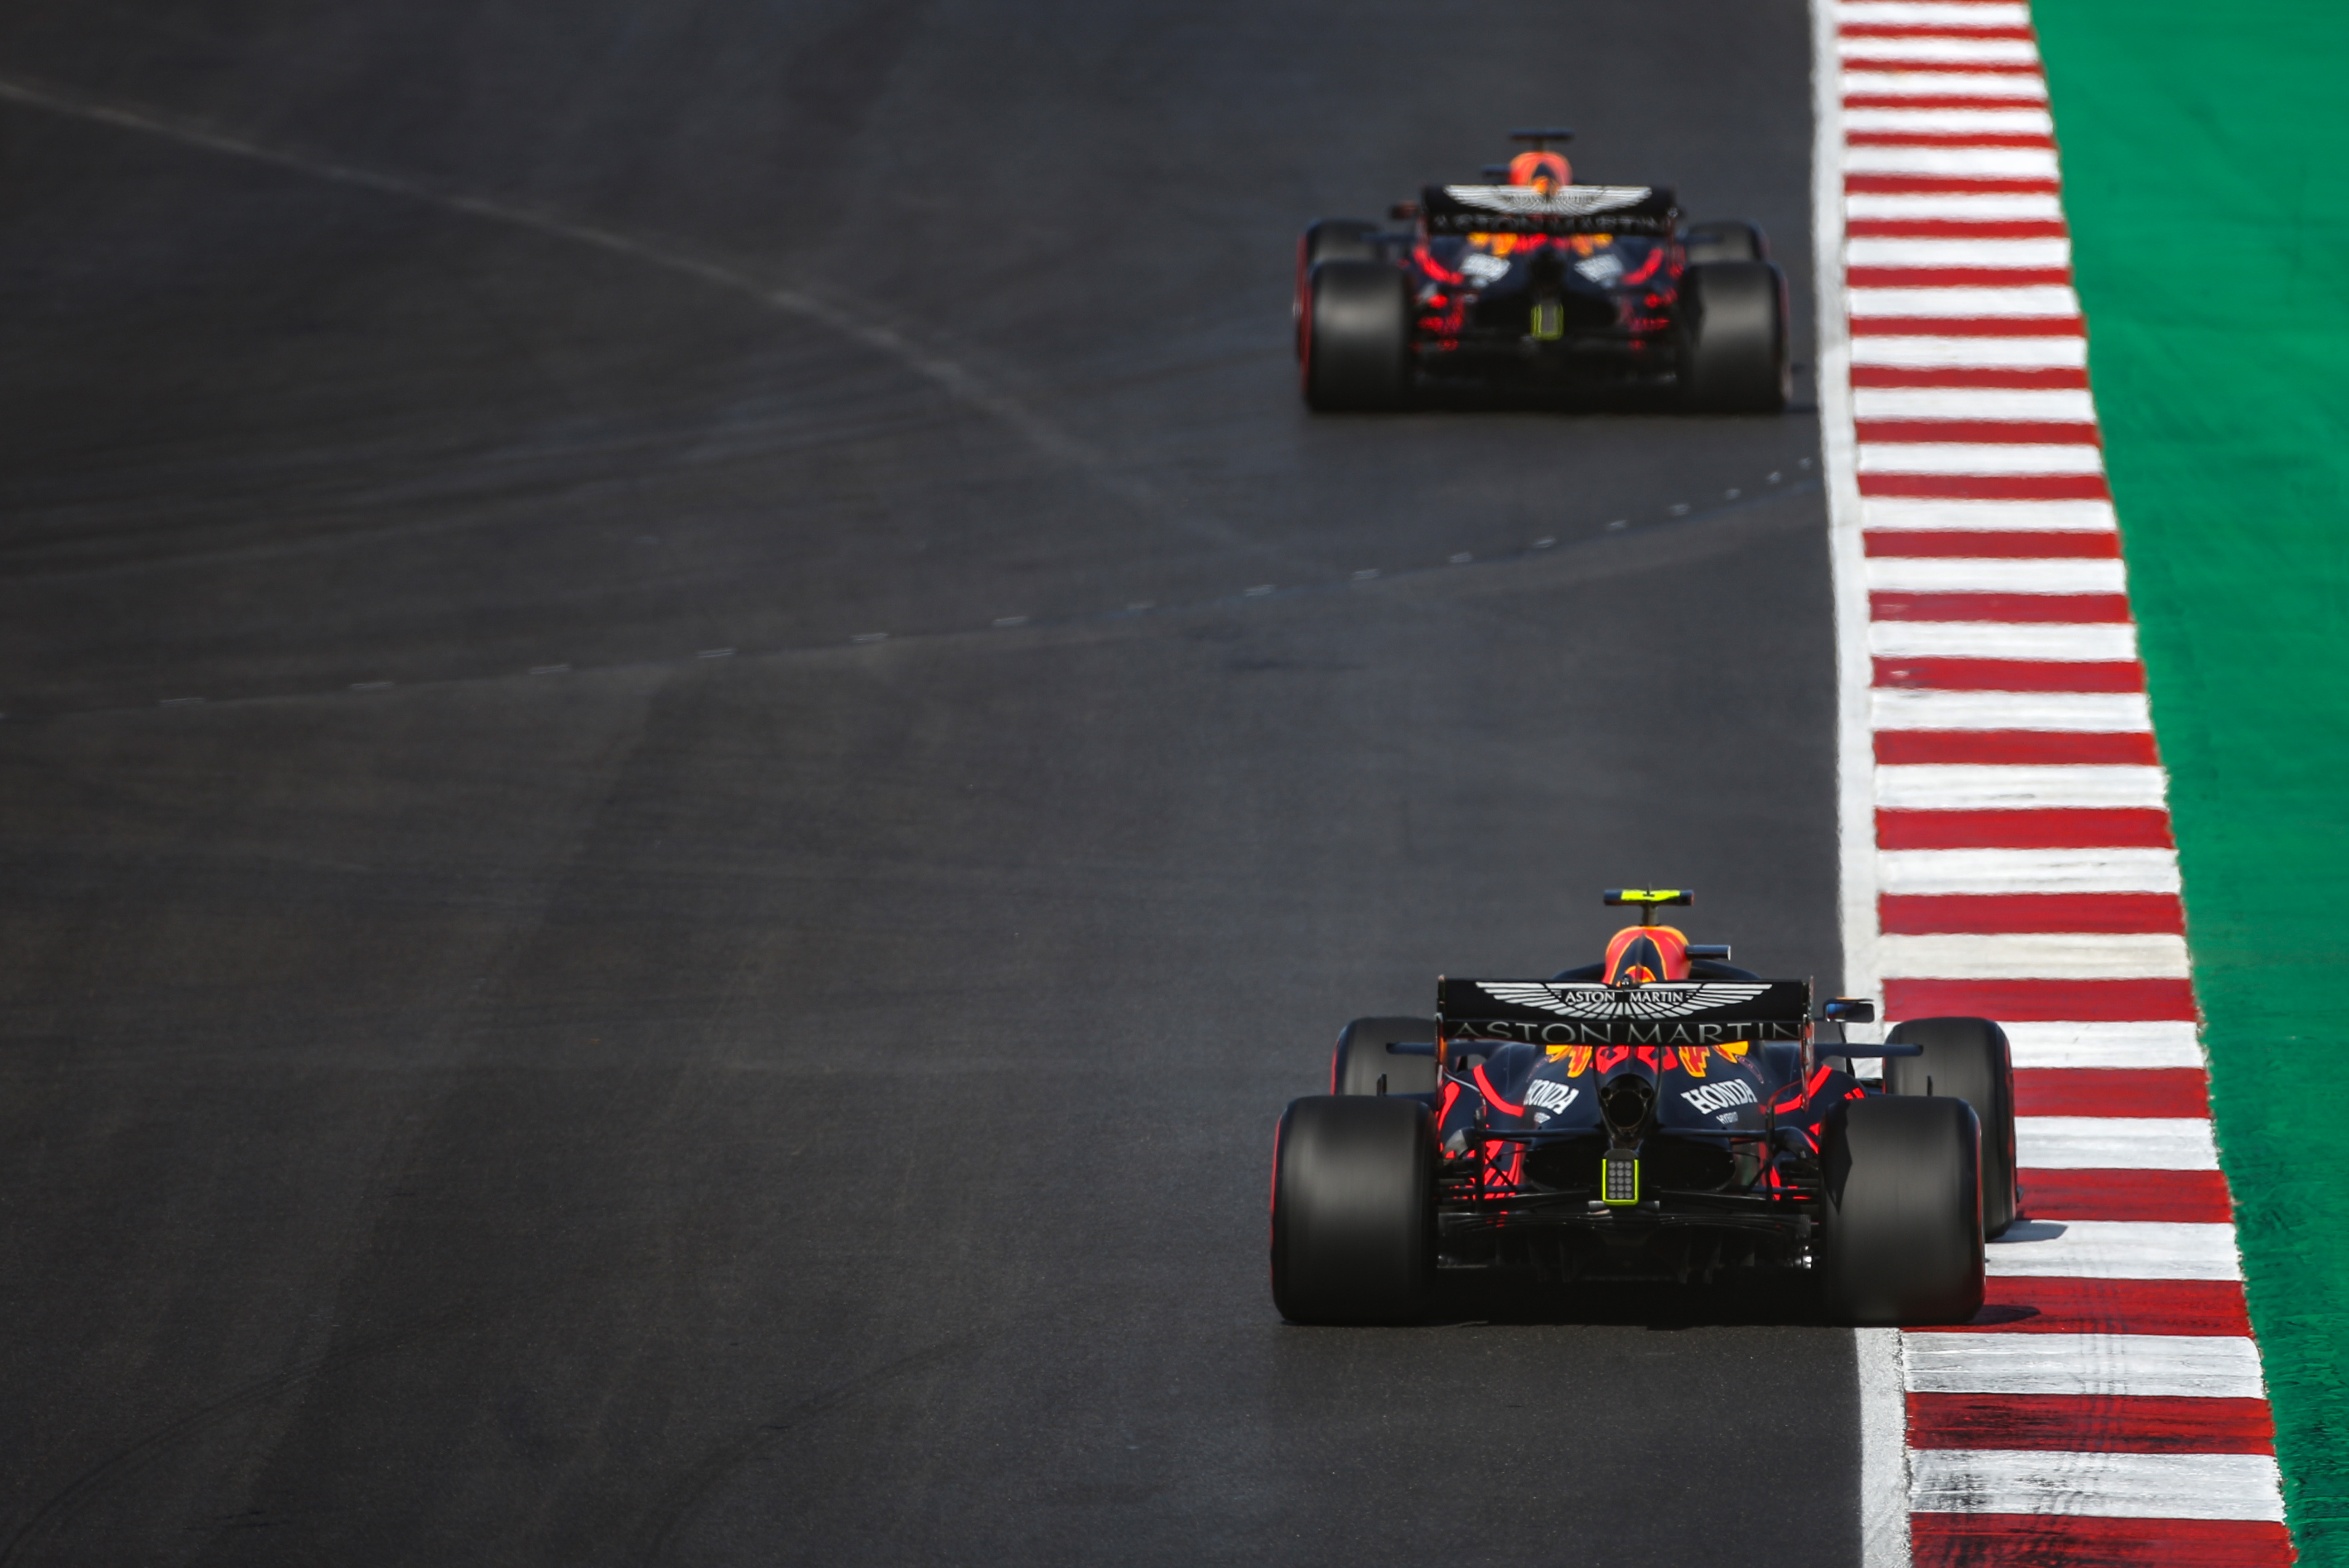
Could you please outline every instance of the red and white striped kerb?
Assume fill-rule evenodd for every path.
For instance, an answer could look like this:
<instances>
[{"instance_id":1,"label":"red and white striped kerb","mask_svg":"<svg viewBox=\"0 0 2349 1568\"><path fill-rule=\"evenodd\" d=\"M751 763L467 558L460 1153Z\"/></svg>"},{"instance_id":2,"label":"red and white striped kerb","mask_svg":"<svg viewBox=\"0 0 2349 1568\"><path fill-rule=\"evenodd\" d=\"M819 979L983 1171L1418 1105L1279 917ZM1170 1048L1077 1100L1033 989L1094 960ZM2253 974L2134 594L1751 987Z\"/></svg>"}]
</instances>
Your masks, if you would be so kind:
<instances>
[{"instance_id":1,"label":"red and white striped kerb","mask_svg":"<svg viewBox=\"0 0 2349 1568\"><path fill-rule=\"evenodd\" d=\"M1973 1013L2001 1020L2014 1044L2024 1220L1990 1248L1990 1304L1972 1324L1885 1338L1904 1439L1877 1475L1907 1485L1906 1552L1917 1564L2282 1564L2292 1561L2258 1351L2247 1319L2228 1189L2216 1158L2166 795L2091 392L2048 97L2027 5L2005 0L1818 0L1823 411L1835 520L1843 691L1845 914L1853 983L1880 985L1887 1019ZM1871 1564L1899 1558L1898 1522L1870 1541Z\"/></svg>"}]
</instances>

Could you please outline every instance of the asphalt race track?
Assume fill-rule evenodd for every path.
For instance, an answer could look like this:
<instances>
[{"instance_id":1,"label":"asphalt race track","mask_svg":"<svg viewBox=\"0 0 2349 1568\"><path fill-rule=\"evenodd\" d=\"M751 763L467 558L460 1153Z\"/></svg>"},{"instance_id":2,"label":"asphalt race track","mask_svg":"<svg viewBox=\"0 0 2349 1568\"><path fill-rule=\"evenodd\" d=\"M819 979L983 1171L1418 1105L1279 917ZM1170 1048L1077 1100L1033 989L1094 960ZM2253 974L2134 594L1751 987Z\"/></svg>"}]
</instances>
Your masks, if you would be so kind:
<instances>
[{"instance_id":1,"label":"asphalt race track","mask_svg":"<svg viewBox=\"0 0 2349 1568\"><path fill-rule=\"evenodd\" d=\"M1264 1282L1271 1127L1350 1014L1427 1010L1439 971L1540 973L1596 956L1609 882L1695 885L1693 931L1763 971L1836 975L1830 600L1807 378L1783 420L1529 411L1311 419L1295 397L1288 305L1295 232L1503 156L1509 125L1565 119L1585 178L1675 181L1693 214L1760 220L1793 278L1808 359L1808 40L1799 0L1390 6L1353 0L1080 4L18 0L0 30L0 1563L1834 1563L1857 1558L1855 1395L1848 1335L1715 1303L1606 1300L1402 1332L1284 1327Z\"/></svg>"}]
</instances>

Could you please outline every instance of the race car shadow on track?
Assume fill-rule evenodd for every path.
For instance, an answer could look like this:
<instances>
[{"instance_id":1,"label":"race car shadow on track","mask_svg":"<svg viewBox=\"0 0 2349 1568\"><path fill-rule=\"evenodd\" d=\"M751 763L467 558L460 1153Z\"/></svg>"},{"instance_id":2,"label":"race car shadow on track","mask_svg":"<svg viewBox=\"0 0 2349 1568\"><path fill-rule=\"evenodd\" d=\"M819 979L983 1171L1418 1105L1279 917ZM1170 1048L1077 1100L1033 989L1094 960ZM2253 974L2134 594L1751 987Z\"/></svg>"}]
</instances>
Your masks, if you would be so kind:
<instances>
[{"instance_id":1,"label":"race car shadow on track","mask_svg":"<svg viewBox=\"0 0 2349 1568\"><path fill-rule=\"evenodd\" d=\"M1677 393L1670 389L1646 387L1579 389L1569 387L1534 389L1480 386L1454 382L1422 382L1410 390L1405 401L1373 417L1391 417L1399 413L1458 413L1536 412L1578 416L1612 415L1643 418L1668 415L1680 421L1720 421L1744 423L1775 420L1777 414L1689 412ZM1786 404L1785 413L1816 416L1816 400L1799 399Z\"/></svg>"},{"instance_id":2,"label":"race car shadow on track","mask_svg":"<svg viewBox=\"0 0 2349 1568\"><path fill-rule=\"evenodd\" d=\"M1829 1324L1817 1292L1806 1279L1776 1277L1712 1285L1624 1282L1547 1282L1462 1271L1441 1273L1431 1290L1424 1322L1430 1327L1493 1324L1539 1325L1642 1325L1659 1329L1744 1325Z\"/></svg>"}]
</instances>

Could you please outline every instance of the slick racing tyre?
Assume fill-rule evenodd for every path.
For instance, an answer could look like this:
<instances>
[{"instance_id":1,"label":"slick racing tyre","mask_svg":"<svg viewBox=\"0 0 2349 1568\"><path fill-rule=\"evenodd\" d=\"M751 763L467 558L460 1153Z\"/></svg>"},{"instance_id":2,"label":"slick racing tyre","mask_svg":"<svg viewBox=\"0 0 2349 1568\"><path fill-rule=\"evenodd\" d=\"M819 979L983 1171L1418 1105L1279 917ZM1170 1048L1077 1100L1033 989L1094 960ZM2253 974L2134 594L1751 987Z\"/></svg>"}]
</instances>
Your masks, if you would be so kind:
<instances>
[{"instance_id":1,"label":"slick racing tyre","mask_svg":"<svg viewBox=\"0 0 2349 1568\"><path fill-rule=\"evenodd\" d=\"M1981 1126L1970 1106L1955 1097L1876 1096L1850 1102L1829 1126L1822 1152L1828 1192L1820 1254L1822 1303L1831 1319L1849 1324L1900 1326L1961 1324L1973 1318L1983 1300L1985 1271L1977 1161Z\"/></svg>"},{"instance_id":2,"label":"slick racing tyre","mask_svg":"<svg viewBox=\"0 0 2349 1568\"><path fill-rule=\"evenodd\" d=\"M1690 266L1680 285L1682 324L1682 396L1692 410L1729 412L1780 412L1785 408L1791 393L1786 284L1776 265L1761 261L1726 261Z\"/></svg>"},{"instance_id":3,"label":"slick racing tyre","mask_svg":"<svg viewBox=\"0 0 2349 1568\"><path fill-rule=\"evenodd\" d=\"M1308 405L1319 411L1394 408L1402 403L1408 384L1412 306L1409 282L1401 268L1376 261L1330 260L1315 266L1309 279L1302 358L1302 388Z\"/></svg>"},{"instance_id":4,"label":"slick racing tyre","mask_svg":"<svg viewBox=\"0 0 2349 1568\"><path fill-rule=\"evenodd\" d=\"M1904 1021L1889 1031L1888 1042L1921 1045L1920 1055L1885 1058L1885 1085L1890 1095L1947 1096L1964 1100L1973 1108L1982 1125L1981 1176L1983 1233L1992 1239L2002 1233L2020 1212L2014 1128L2015 1105L2009 1043L1997 1023L1979 1018L1948 1017Z\"/></svg>"},{"instance_id":5,"label":"slick racing tyre","mask_svg":"<svg viewBox=\"0 0 2349 1568\"><path fill-rule=\"evenodd\" d=\"M1374 1096L1381 1092L1379 1082L1382 1075L1386 1080L1384 1092L1392 1095L1426 1095L1437 1092L1438 1066L1433 1054L1392 1054L1385 1048L1391 1044L1433 1044L1437 1037L1434 1020L1405 1017L1373 1017L1354 1020L1342 1030L1333 1054L1330 1093L1337 1096Z\"/></svg>"},{"instance_id":6,"label":"slick racing tyre","mask_svg":"<svg viewBox=\"0 0 2349 1568\"><path fill-rule=\"evenodd\" d=\"M1769 258L1766 241L1758 226L1743 221L1723 221L1689 226L1682 239L1687 263L1692 265L1725 262L1766 262Z\"/></svg>"},{"instance_id":7,"label":"slick racing tyre","mask_svg":"<svg viewBox=\"0 0 2349 1568\"><path fill-rule=\"evenodd\" d=\"M1274 1300L1284 1318L1301 1324L1396 1324L1412 1321L1423 1309L1433 1270L1435 1151L1432 1114L1419 1100L1395 1097L1313 1096L1293 1101L1278 1124L1272 1196L1271 1272Z\"/></svg>"},{"instance_id":8,"label":"slick racing tyre","mask_svg":"<svg viewBox=\"0 0 2349 1568\"><path fill-rule=\"evenodd\" d=\"M1305 312L1309 297L1309 280L1314 266L1326 260L1377 261L1383 258L1381 249L1374 237L1379 226L1362 221L1325 219L1317 222L1305 231L1299 240L1293 306L1296 352L1301 360L1305 344Z\"/></svg>"}]
</instances>

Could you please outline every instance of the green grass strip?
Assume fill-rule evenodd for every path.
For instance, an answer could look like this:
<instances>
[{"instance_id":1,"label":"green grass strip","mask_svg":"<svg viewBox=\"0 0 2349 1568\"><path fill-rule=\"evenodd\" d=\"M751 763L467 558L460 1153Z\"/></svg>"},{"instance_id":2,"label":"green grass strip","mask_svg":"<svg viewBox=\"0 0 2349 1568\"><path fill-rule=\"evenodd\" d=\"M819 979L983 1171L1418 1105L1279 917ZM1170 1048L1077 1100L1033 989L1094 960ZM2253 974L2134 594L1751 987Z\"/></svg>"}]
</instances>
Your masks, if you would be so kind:
<instances>
[{"instance_id":1,"label":"green grass strip","mask_svg":"<svg viewBox=\"0 0 2349 1568\"><path fill-rule=\"evenodd\" d=\"M2349 1565L2349 0L2039 0L2035 6L2063 156L2079 289L2090 321L2092 366L2178 836L2222 1159L2236 1195L2251 1302L2273 1398L2290 1520L2305 1564Z\"/></svg>"}]
</instances>

